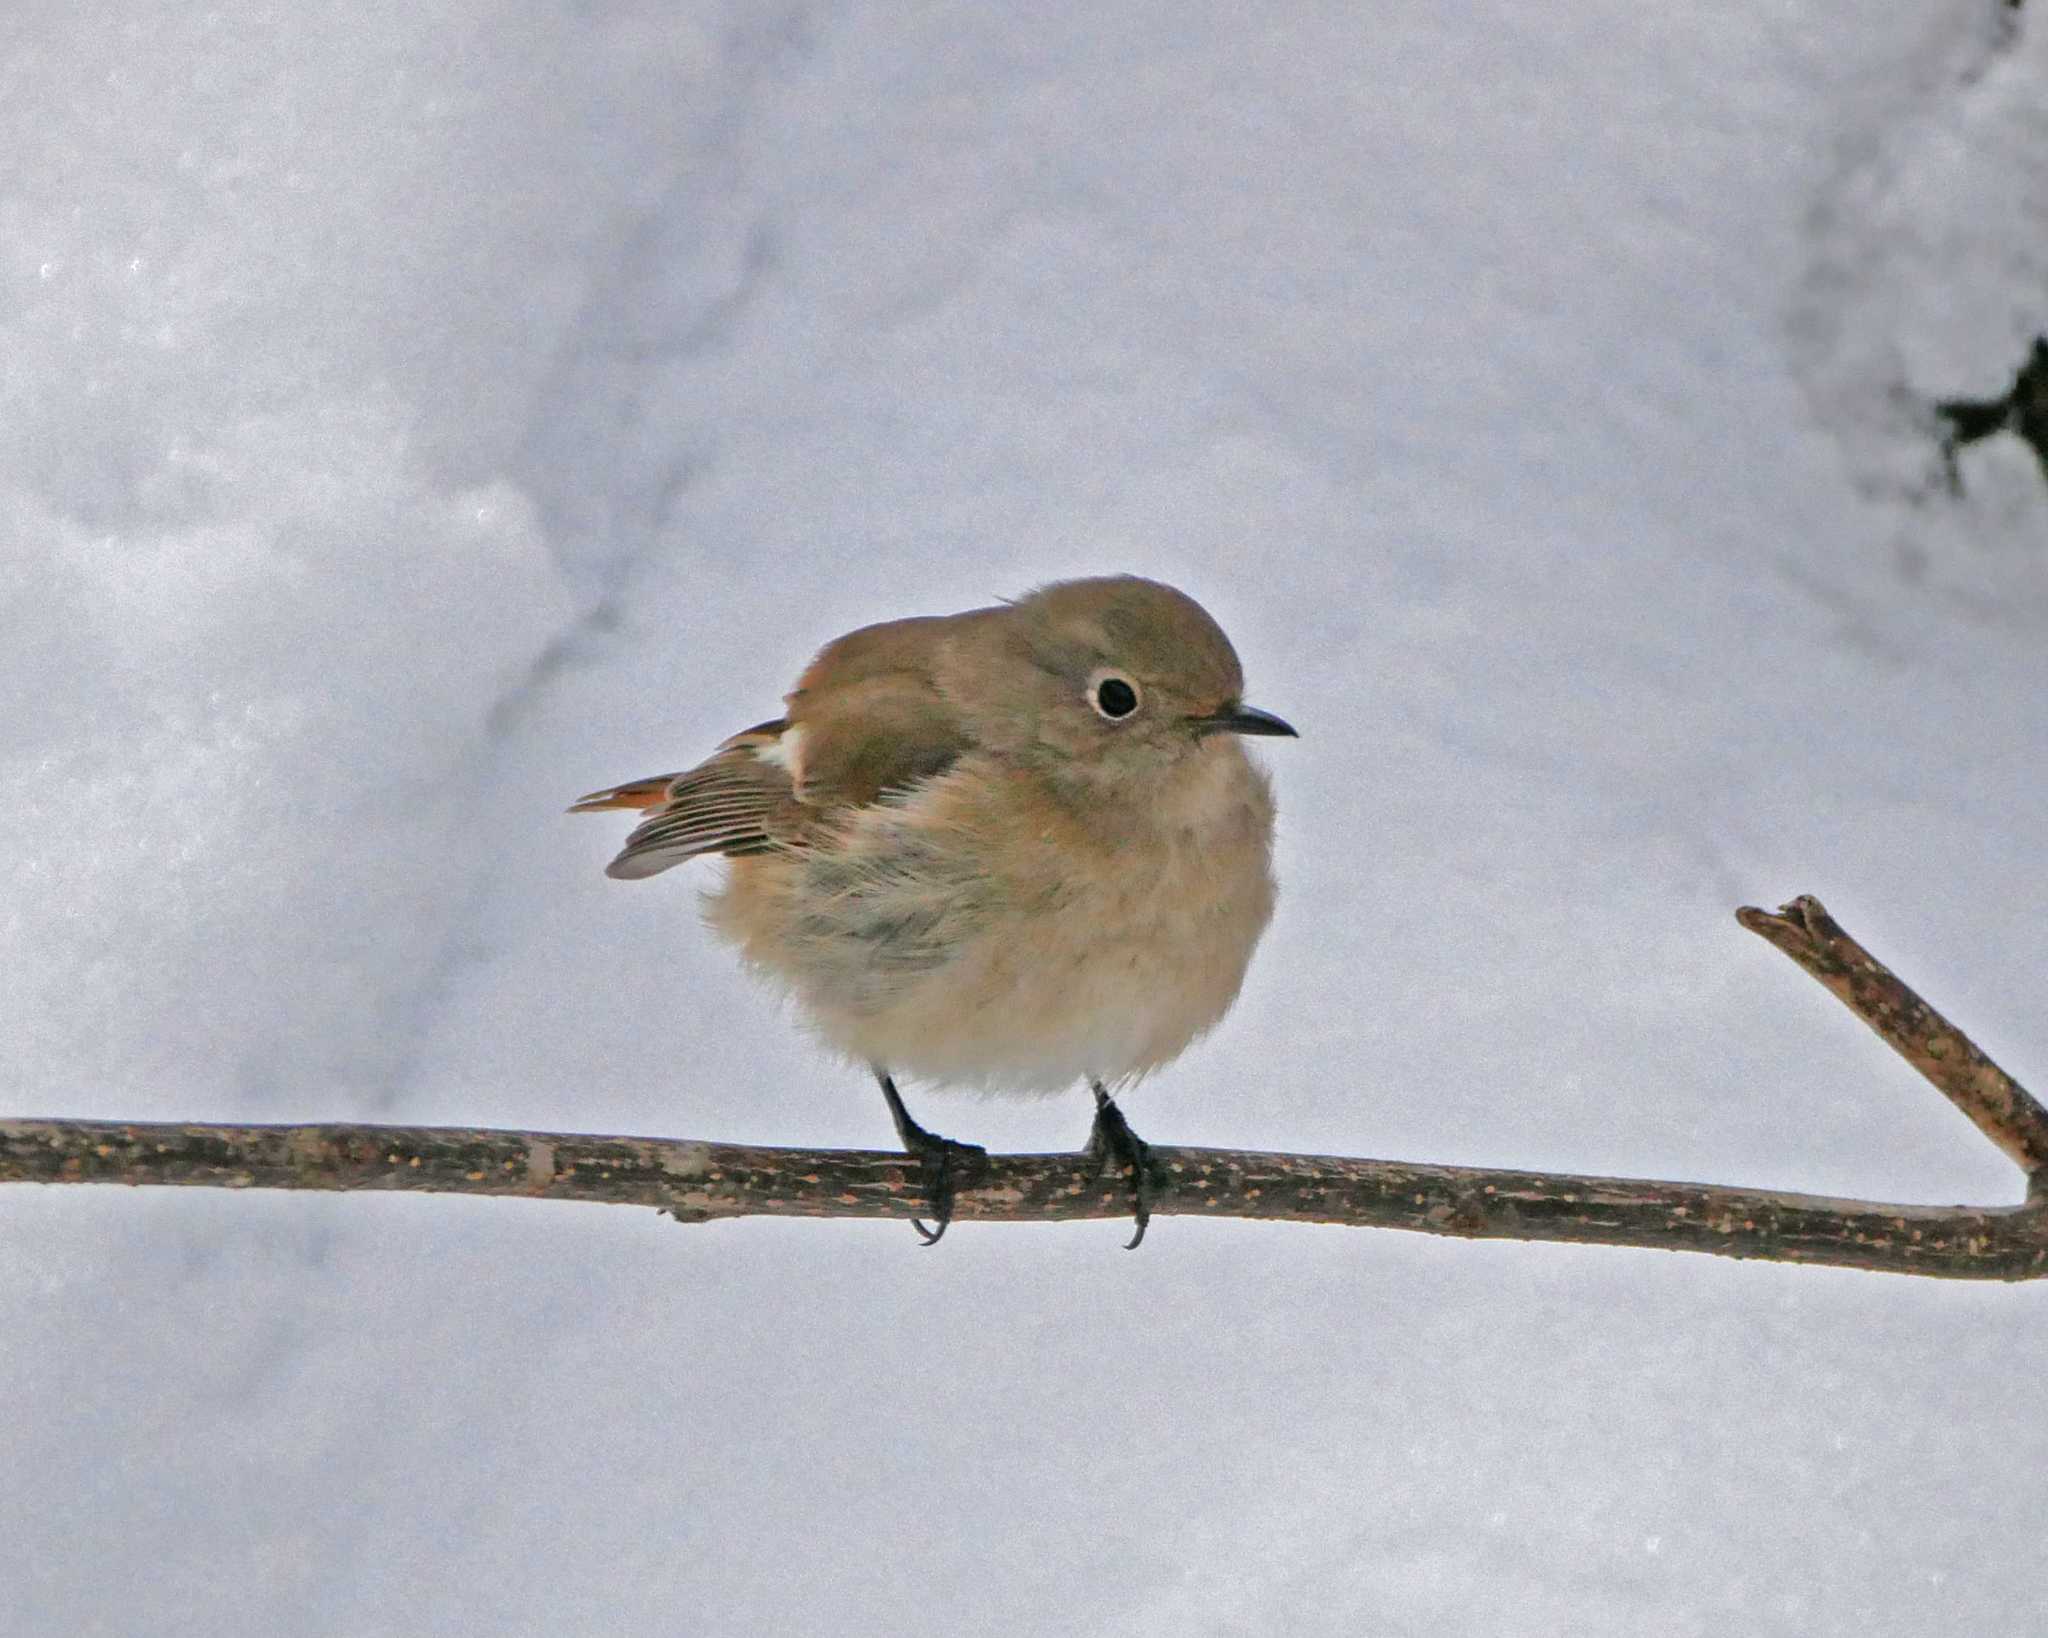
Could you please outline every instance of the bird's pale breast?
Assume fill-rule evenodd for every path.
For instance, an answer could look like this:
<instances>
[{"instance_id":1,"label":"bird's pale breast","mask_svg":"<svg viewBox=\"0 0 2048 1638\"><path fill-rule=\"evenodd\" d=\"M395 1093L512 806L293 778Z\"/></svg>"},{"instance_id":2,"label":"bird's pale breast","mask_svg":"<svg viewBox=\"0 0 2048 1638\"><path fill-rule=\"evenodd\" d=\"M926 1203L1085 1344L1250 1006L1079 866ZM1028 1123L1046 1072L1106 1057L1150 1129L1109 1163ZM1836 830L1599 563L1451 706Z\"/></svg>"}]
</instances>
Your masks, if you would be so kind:
<instances>
[{"instance_id":1,"label":"bird's pale breast","mask_svg":"<svg viewBox=\"0 0 2048 1638\"><path fill-rule=\"evenodd\" d=\"M1015 1092L1053 1092L1088 1077L1127 1081L1169 1061L1229 1010L1273 907L1272 804L1267 781L1234 738L1213 738L1158 783L1141 809L1058 801L1027 773L973 754L903 798L853 811L829 843L733 860L725 887L707 900L708 921L755 965L787 984L820 1037L849 1056L927 1082Z\"/></svg>"}]
</instances>

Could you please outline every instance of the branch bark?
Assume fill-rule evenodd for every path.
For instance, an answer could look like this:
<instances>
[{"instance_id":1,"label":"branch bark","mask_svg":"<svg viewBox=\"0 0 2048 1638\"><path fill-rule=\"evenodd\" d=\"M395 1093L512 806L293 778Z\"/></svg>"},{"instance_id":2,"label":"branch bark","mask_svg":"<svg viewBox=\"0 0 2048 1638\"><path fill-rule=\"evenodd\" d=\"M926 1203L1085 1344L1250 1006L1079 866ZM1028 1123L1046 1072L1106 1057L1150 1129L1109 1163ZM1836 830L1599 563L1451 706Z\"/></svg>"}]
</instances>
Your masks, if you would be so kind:
<instances>
[{"instance_id":1,"label":"branch bark","mask_svg":"<svg viewBox=\"0 0 2048 1638\"><path fill-rule=\"evenodd\" d=\"M1912 1063L2028 1174L2027 1202L2003 1207L1900 1205L1688 1183L1447 1166L1357 1158L1152 1146L1153 1213L1389 1227L1450 1236L1625 1245L1943 1277L2019 1280L2048 1276L2048 1111L1836 924L1815 899L1802 896L1775 914L1744 908L1738 918L1814 975ZM910 1219L926 1209L916 1162L896 1152L785 1149L662 1139L367 1125L245 1126L20 1119L0 1121L0 1181L464 1193L658 1206L685 1223L756 1214ZM956 1182L955 1220L1054 1221L1129 1215L1129 1180L1087 1153L995 1155Z\"/></svg>"}]
</instances>

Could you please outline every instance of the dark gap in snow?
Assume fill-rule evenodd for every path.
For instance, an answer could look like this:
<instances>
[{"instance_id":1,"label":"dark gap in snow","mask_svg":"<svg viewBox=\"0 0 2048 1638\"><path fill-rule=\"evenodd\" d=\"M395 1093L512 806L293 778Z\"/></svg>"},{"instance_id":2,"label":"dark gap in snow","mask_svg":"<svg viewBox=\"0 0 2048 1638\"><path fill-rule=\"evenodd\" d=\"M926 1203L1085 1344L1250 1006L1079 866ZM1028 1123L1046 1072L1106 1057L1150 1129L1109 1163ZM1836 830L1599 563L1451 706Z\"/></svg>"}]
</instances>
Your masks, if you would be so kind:
<instances>
[{"instance_id":1,"label":"dark gap in snow","mask_svg":"<svg viewBox=\"0 0 2048 1638\"><path fill-rule=\"evenodd\" d=\"M2024 363L2018 367L2010 387L2000 396L1987 399L1938 399L1934 409L1947 424L1942 441L1942 452L1950 487L1960 493L1961 480L1955 457L1957 449L2004 431L2011 431L2029 445L2048 478L2048 336L2037 336Z\"/></svg>"}]
</instances>

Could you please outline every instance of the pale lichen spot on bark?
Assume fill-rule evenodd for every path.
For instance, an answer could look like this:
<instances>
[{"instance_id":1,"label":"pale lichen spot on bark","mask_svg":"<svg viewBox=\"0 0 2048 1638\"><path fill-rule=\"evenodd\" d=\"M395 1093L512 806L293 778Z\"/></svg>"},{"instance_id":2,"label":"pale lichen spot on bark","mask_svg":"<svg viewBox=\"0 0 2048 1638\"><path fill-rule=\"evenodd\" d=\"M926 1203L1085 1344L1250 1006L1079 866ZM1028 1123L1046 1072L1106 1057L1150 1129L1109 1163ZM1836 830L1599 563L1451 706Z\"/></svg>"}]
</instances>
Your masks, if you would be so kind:
<instances>
[{"instance_id":1,"label":"pale lichen spot on bark","mask_svg":"<svg viewBox=\"0 0 2048 1638\"><path fill-rule=\"evenodd\" d=\"M671 1176L697 1178L719 1175L710 1173L709 1145L698 1143L674 1147L664 1147L660 1152L661 1168Z\"/></svg>"},{"instance_id":2,"label":"pale lichen spot on bark","mask_svg":"<svg viewBox=\"0 0 2048 1638\"><path fill-rule=\"evenodd\" d=\"M291 1132L287 1138L285 1151L288 1162L298 1171L321 1170L331 1166L335 1160L335 1147L314 1129L301 1128ZM396 1155L386 1157L386 1164L396 1164Z\"/></svg>"}]
</instances>

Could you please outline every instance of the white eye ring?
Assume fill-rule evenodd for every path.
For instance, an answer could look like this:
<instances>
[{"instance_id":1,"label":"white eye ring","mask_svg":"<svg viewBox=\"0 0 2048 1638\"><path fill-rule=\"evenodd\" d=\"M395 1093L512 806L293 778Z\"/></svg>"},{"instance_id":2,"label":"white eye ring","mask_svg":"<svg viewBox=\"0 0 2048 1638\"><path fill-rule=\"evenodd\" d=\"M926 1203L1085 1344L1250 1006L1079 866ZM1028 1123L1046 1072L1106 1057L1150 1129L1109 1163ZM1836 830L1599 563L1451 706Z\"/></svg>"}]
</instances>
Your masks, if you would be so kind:
<instances>
[{"instance_id":1,"label":"white eye ring","mask_svg":"<svg viewBox=\"0 0 2048 1638\"><path fill-rule=\"evenodd\" d=\"M1135 681L1118 672L1104 670L1092 676L1087 691L1087 699L1098 715L1111 722L1121 722L1135 715L1142 702L1142 694Z\"/></svg>"}]
</instances>

